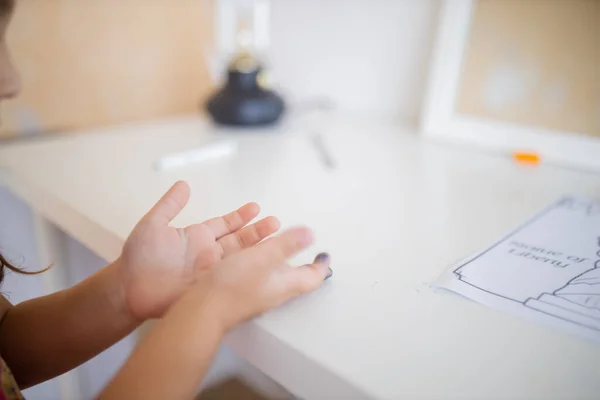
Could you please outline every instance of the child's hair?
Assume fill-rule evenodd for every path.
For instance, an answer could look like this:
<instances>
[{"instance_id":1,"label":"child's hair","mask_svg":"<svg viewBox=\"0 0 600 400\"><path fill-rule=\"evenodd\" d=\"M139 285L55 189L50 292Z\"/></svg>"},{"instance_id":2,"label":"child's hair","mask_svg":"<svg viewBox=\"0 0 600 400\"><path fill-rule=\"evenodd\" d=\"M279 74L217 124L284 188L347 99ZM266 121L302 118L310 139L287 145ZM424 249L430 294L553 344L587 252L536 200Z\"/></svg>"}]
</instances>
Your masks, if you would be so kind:
<instances>
[{"instance_id":1,"label":"child's hair","mask_svg":"<svg viewBox=\"0 0 600 400\"><path fill-rule=\"evenodd\" d=\"M15 267L6 260L2 254L0 254L0 284L3 280L5 275L5 269L20 273L22 272L19 268Z\"/></svg>"},{"instance_id":2,"label":"child's hair","mask_svg":"<svg viewBox=\"0 0 600 400\"><path fill-rule=\"evenodd\" d=\"M12 11L14 7L15 0L0 0L0 16L2 16L9 15Z\"/></svg>"},{"instance_id":3,"label":"child's hair","mask_svg":"<svg viewBox=\"0 0 600 400\"><path fill-rule=\"evenodd\" d=\"M0 253L0 283L2 283L5 276L6 269L16 273L26 275L34 275L45 272L51 268L52 264L45 268L41 270L35 271L27 271L17 267L12 264Z\"/></svg>"}]
</instances>

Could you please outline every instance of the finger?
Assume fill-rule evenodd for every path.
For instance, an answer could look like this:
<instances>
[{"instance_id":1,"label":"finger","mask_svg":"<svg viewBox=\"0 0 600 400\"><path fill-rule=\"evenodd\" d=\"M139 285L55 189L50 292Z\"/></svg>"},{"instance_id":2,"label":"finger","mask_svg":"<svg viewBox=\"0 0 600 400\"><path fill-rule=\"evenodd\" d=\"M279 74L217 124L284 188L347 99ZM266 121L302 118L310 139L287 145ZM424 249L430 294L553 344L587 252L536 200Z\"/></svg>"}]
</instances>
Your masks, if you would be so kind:
<instances>
[{"instance_id":1,"label":"finger","mask_svg":"<svg viewBox=\"0 0 600 400\"><path fill-rule=\"evenodd\" d=\"M285 231L279 236L267 239L253 248L252 252L258 255L257 259L265 266L277 266L283 263L289 258L295 254L311 245L313 239L311 231L307 228L303 227L297 227Z\"/></svg>"},{"instance_id":2,"label":"finger","mask_svg":"<svg viewBox=\"0 0 600 400\"><path fill-rule=\"evenodd\" d=\"M220 217L213 218L202 223L209 228L217 239L237 231L246 225L260 213L260 206L256 203L252 202L244 205L238 209L230 213Z\"/></svg>"},{"instance_id":3,"label":"finger","mask_svg":"<svg viewBox=\"0 0 600 400\"><path fill-rule=\"evenodd\" d=\"M241 250L255 245L278 230L280 226L280 223L278 219L274 217L267 217L234 233L227 235L218 240L223 250L223 255L226 256L237 252Z\"/></svg>"},{"instance_id":4,"label":"finger","mask_svg":"<svg viewBox=\"0 0 600 400\"><path fill-rule=\"evenodd\" d=\"M314 263L295 268L289 268L286 273L287 285L291 294L304 294L315 290L322 285L323 282L331 277L333 273L330 267L330 257L326 253L322 253L317 256Z\"/></svg>"},{"instance_id":5,"label":"finger","mask_svg":"<svg viewBox=\"0 0 600 400\"><path fill-rule=\"evenodd\" d=\"M147 217L167 224L175 218L183 209L189 201L190 193L189 185L183 181L178 181L172 186L152 208L148 213Z\"/></svg>"}]
</instances>

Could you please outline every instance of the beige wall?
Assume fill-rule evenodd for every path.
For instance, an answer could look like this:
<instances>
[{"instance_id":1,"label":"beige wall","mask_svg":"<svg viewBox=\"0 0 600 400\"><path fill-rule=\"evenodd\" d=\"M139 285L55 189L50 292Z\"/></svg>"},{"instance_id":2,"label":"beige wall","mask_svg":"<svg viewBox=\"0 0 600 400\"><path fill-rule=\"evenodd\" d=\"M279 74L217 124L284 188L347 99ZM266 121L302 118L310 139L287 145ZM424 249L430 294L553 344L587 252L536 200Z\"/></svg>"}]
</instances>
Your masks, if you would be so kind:
<instances>
[{"instance_id":1,"label":"beige wall","mask_svg":"<svg viewBox=\"0 0 600 400\"><path fill-rule=\"evenodd\" d=\"M9 29L8 38L14 61L21 73L23 91L19 99L6 102L3 106L1 135L9 135L37 124L47 130L70 130L109 124L117 124L181 113L197 112L200 102L210 90L208 70L204 60L203 47L210 41L206 0L20 0Z\"/></svg>"},{"instance_id":2,"label":"beige wall","mask_svg":"<svg viewBox=\"0 0 600 400\"><path fill-rule=\"evenodd\" d=\"M460 92L457 101L457 112L530 125L600 136L600 0L477 0L462 74Z\"/></svg>"}]
</instances>

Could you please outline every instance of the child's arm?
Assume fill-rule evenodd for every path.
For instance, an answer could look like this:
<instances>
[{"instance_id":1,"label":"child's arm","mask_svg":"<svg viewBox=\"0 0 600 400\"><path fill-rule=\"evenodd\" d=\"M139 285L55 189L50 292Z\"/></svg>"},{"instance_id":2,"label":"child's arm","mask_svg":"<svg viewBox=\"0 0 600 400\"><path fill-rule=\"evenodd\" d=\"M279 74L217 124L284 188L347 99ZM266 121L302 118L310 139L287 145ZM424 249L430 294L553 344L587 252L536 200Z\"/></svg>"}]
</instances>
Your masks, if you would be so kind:
<instances>
[{"instance_id":1,"label":"child's arm","mask_svg":"<svg viewBox=\"0 0 600 400\"><path fill-rule=\"evenodd\" d=\"M11 369L21 388L25 388L59 375L77 366L93 357L132 331L139 323L125 311L123 298L122 285L116 283L119 278L119 261L103 269L77 285L69 289L21 303L15 306L8 308L0 324L0 353Z\"/></svg>"},{"instance_id":2,"label":"child's arm","mask_svg":"<svg viewBox=\"0 0 600 400\"><path fill-rule=\"evenodd\" d=\"M171 227L170 223L188 202L190 194L188 185L178 181L139 222L126 242L120 259L72 288L50 295L28 301L13 307L0 300L0 319L3 310L7 309L0 323L0 352L22 387L27 387L64 373L96 355L132 331L140 322L150 318L160 318L196 279L199 273L210 268L221 259L234 255L244 248L253 246L280 228L276 218L269 217L247 226L259 213L259 206L251 202L228 214L180 229Z\"/></svg>"},{"instance_id":3,"label":"child's arm","mask_svg":"<svg viewBox=\"0 0 600 400\"><path fill-rule=\"evenodd\" d=\"M140 343L118 374L100 396L101 400L136 399L192 399L216 352L225 332L220 322L218 310L211 310L206 294L199 289L184 295L180 300Z\"/></svg>"},{"instance_id":4,"label":"child's arm","mask_svg":"<svg viewBox=\"0 0 600 400\"><path fill-rule=\"evenodd\" d=\"M166 315L142 341L116 376L100 396L101 400L124 399L180 399L193 398L225 333L239 323L283 303L294 296L314 290L331 274L328 257L322 255L316 259L316 263L292 269L285 263L286 259L309 245L311 241L309 232L303 229L294 229L226 259L204 274L169 311Z\"/></svg>"}]
</instances>

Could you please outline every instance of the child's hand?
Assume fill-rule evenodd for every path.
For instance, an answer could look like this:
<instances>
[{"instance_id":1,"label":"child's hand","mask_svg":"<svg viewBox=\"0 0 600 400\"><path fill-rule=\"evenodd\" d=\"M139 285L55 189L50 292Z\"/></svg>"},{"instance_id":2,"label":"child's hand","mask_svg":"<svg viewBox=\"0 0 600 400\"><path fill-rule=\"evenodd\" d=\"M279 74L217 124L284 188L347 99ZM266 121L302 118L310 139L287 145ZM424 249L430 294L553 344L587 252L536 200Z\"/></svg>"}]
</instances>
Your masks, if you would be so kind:
<instances>
[{"instance_id":1,"label":"child's hand","mask_svg":"<svg viewBox=\"0 0 600 400\"><path fill-rule=\"evenodd\" d=\"M225 334L236 325L283 303L291 298L315 289L329 276L328 257L324 255L317 256L317 263L292 269L285 263L288 258L311 243L311 234L307 229L296 228L228 257L213 267L200 270L198 279L172 307L140 343L121 369L102 392L100 399L145 398L173 399L182 398L192 398L209 367Z\"/></svg>"},{"instance_id":2,"label":"child's hand","mask_svg":"<svg viewBox=\"0 0 600 400\"><path fill-rule=\"evenodd\" d=\"M136 226L125 244L121 258L125 304L128 312L137 319L143 319L160 317L168 308L198 276L198 271L207 268L229 256L256 244L279 229L279 221L273 217L266 218L244 228L259 212L258 204L250 203L227 215L183 228L173 228L168 225L181 211L189 201L189 185L179 181L171 188Z\"/></svg>"},{"instance_id":3,"label":"child's hand","mask_svg":"<svg viewBox=\"0 0 600 400\"><path fill-rule=\"evenodd\" d=\"M311 232L305 228L295 228L284 232L281 236L270 238L255 246L240 252L222 261L209 270L203 271L204 278L198 279L198 283L189 290L207 293L204 298L211 313L218 321L225 332L242 322L280 305L294 297L317 289L333 273L329 267L329 256L324 253L318 254L314 263L294 268L289 266L286 261L293 255L309 246L312 242Z\"/></svg>"}]
</instances>

